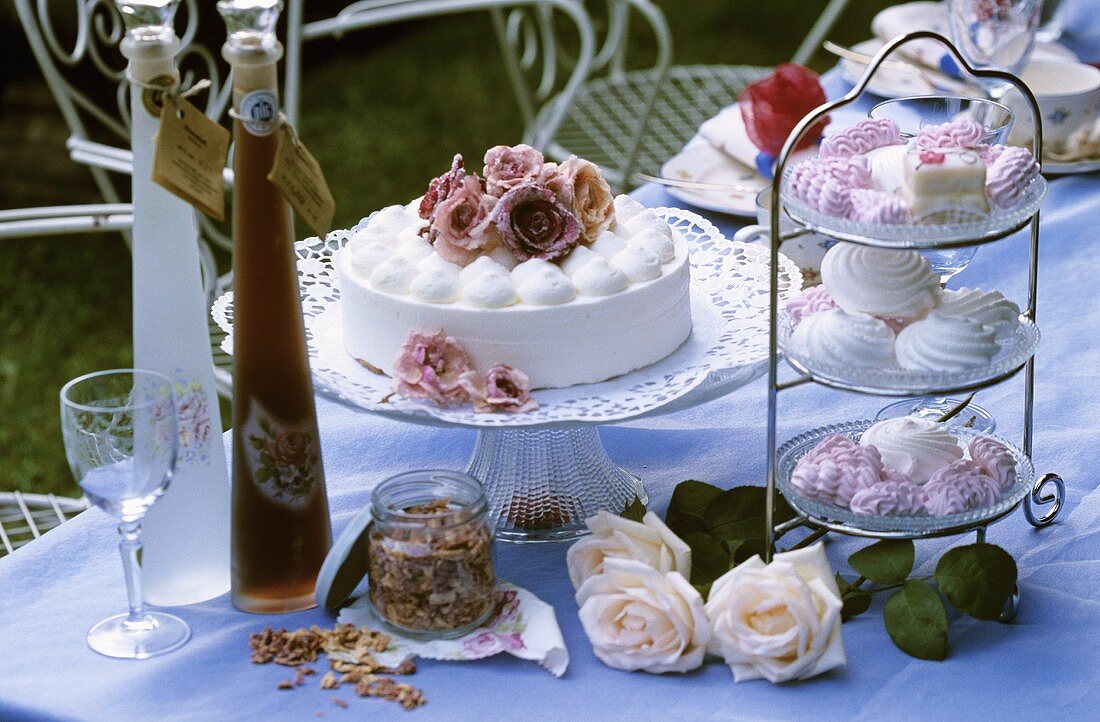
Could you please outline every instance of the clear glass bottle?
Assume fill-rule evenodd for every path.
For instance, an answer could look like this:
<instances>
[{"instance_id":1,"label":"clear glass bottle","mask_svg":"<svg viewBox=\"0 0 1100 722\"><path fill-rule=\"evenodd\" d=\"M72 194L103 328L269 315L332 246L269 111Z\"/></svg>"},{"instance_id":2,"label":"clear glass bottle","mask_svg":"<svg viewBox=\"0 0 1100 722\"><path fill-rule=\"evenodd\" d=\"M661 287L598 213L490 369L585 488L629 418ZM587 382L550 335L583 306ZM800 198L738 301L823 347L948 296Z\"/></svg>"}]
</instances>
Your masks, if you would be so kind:
<instances>
[{"instance_id":1,"label":"clear glass bottle","mask_svg":"<svg viewBox=\"0 0 1100 722\"><path fill-rule=\"evenodd\" d=\"M488 503L480 482L465 473L440 470L422 470L394 476L377 485L372 495L372 521L369 540L369 597L380 618L402 635L424 638L451 638L461 636L483 624L494 611L494 574L491 550L494 531L487 515Z\"/></svg>"},{"instance_id":2,"label":"clear glass bottle","mask_svg":"<svg viewBox=\"0 0 1100 722\"><path fill-rule=\"evenodd\" d=\"M316 577L332 542L331 530L298 283L290 209L277 187L266 178L273 165L279 131L276 64L283 52L274 32L282 0L222 0L217 4L229 34L222 54L232 66L234 122L233 264L234 280L233 482L232 487L232 599L235 606L247 612L280 613L313 607Z\"/></svg>"}]
</instances>

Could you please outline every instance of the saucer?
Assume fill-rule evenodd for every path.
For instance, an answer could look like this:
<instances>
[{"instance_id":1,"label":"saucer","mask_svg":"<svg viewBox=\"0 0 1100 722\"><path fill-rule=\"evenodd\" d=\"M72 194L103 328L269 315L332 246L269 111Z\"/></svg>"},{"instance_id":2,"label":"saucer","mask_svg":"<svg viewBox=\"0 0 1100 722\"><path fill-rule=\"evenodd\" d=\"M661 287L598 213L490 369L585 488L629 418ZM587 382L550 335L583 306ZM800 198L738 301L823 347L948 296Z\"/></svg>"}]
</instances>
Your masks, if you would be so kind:
<instances>
[{"instance_id":1,"label":"saucer","mask_svg":"<svg viewBox=\"0 0 1100 722\"><path fill-rule=\"evenodd\" d=\"M1100 158L1092 158L1083 160L1066 162L1062 162L1050 160L1044 160L1042 164L1042 170L1044 174L1057 175L1061 175L1082 174L1100 171Z\"/></svg>"},{"instance_id":2,"label":"saucer","mask_svg":"<svg viewBox=\"0 0 1100 722\"><path fill-rule=\"evenodd\" d=\"M686 148L665 163L661 169L661 176L669 179L753 187L752 191L731 190L727 191L666 187L668 193L679 200L702 209L744 217L756 218L756 196L759 191L769 186L770 182L753 169L739 163L706 142L699 142Z\"/></svg>"},{"instance_id":3,"label":"saucer","mask_svg":"<svg viewBox=\"0 0 1100 722\"><path fill-rule=\"evenodd\" d=\"M880 67L868 86L867 91L875 95L886 98L894 98L943 92L916 73L889 67ZM1060 60L1077 61L1078 57L1068 48L1057 43L1036 42L1032 57L1035 60ZM865 70L868 64L848 59L842 59L839 64L841 75L846 82L855 85ZM885 43L876 37L851 45L851 50L872 57ZM898 53L890 59L902 62L909 62Z\"/></svg>"}]
</instances>

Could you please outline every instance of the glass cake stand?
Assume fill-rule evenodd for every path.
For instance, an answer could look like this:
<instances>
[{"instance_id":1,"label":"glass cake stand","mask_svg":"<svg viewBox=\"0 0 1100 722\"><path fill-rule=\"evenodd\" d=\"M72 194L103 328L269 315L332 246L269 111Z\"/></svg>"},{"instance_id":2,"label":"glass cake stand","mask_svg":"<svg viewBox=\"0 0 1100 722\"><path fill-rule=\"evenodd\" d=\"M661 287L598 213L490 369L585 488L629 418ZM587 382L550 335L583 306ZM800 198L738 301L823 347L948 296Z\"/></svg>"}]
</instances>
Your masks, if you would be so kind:
<instances>
[{"instance_id":1,"label":"glass cake stand","mask_svg":"<svg viewBox=\"0 0 1100 722\"><path fill-rule=\"evenodd\" d=\"M914 539L974 532L982 542L987 526L1005 518L1022 505L1027 521L1037 528L1051 523L1060 511L1065 494L1065 484L1057 474L1035 475L1031 462L1033 435L1035 352L1039 334L1035 323L1038 282L1039 210L1048 188L1041 175L1029 186L1016 207L981 218L961 212L939 224L866 224L827 216L803 205L789 191L789 157L808 131L830 113L859 99L885 60L904 45L917 41L935 42L943 46L961 69L971 76L1012 84L1025 99L1035 128L1032 147L1036 157L1041 157L1042 143L1038 104L1022 80L1002 71L973 69L946 38L934 32L917 31L894 38L879 50L853 89L841 98L821 106L803 118L789 136L777 161L776 174L784 182L773 184L770 221L772 259L777 258L783 211L806 229L831 238L881 248L906 248L920 251L971 247L1000 240L1028 227L1030 235L1028 299L1017 328L987 367L953 374L916 373L899 368L877 369L837 368L790 347L791 325L782 310L778 279L772 278L768 370L767 546L766 561L771 559L777 536L799 525L861 537ZM882 396L944 397L951 393L987 388L1024 370L1023 441L1018 447L1006 444L1015 459L1020 480L1001 503L950 517L871 517L802 497L788 482L796 460L831 432L857 437L872 421L848 422L809 431L779 447L776 436L779 393L810 383L845 391ZM775 525L776 488L786 489L787 500L798 513L795 519ZM780 383L778 376L781 348L800 377ZM951 431L966 439L980 432L955 424ZM1008 621L1017 609L1018 595L1009 601L1002 618Z\"/></svg>"},{"instance_id":2,"label":"glass cake stand","mask_svg":"<svg viewBox=\"0 0 1100 722\"><path fill-rule=\"evenodd\" d=\"M316 391L353 409L418 424L476 429L476 444L466 470L484 483L499 539L516 542L537 542L570 539L587 532L583 521L601 509L619 512L636 498L647 501L641 480L611 460L600 441L598 426L686 409L722 396L763 375L767 367L770 269L770 251L758 246L728 240L707 219L681 209L654 209L690 246L693 331L689 339L669 357L647 367L601 383L534 391L539 409L518 415L477 413L467 406L442 408L428 402L392 397L392 380L361 365L345 351L341 336L339 288L332 258L369 218L352 228L295 244L312 374ZM801 290L802 277L794 263L777 255L776 292L784 302ZM217 299L212 316L227 334L222 347L232 353L232 293Z\"/></svg>"}]
</instances>

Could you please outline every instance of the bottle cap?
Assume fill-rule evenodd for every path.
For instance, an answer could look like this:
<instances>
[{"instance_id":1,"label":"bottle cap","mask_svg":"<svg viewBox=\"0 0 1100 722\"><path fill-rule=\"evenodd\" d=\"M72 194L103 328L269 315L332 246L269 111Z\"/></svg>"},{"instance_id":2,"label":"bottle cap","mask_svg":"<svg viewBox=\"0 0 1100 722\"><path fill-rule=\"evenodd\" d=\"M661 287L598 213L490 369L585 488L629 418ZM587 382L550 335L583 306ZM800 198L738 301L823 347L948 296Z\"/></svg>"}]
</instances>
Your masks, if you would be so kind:
<instances>
[{"instance_id":1,"label":"bottle cap","mask_svg":"<svg viewBox=\"0 0 1100 722\"><path fill-rule=\"evenodd\" d=\"M174 20L180 0L117 0L115 4L123 19L127 32L127 39L137 43L164 42L175 39Z\"/></svg>"}]
</instances>

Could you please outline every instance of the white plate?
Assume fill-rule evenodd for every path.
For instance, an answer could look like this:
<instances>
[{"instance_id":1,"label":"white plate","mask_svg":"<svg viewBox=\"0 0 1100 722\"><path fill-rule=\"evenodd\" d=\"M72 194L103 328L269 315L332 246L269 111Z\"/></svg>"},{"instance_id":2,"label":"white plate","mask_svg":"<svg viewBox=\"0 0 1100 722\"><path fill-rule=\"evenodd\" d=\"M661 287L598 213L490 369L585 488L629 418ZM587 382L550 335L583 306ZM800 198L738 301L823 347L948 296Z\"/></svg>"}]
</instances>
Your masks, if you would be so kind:
<instances>
[{"instance_id":1,"label":"white plate","mask_svg":"<svg viewBox=\"0 0 1100 722\"><path fill-rule=\"evenodd\" d=\"M690 243L693 330L688 340L668 357L652 365L603 382L533 392L541 407L525 414L477 414L469 406L439 407L423 400L392 398L392 379L365 370L344 349L339 321L340 293L332 256L369 218L351 229L330 232L325 239L311 238L295 244L314 390L353 408L397 417L409 421L483 428L498 428L611 423L632 418L681 402L698 389L713 396L746 383L764 370L768 351L768 311L769 253L756 246L730 241L709 221L689 211L660 207L654 211ZM233 297L231 292L216 300L211 314L227 335L221 347L232 354ZM791 261L781 256L781 296L784 302L801 290L801 275Z\"/></svg>"},{"instance_id":2,"label":"white plate","mask_svg":"<svg viewBox=\"0 0 1100 722\"><path fill-rule=\"evenodd\" d=\"M1049 160L1044 160L1042 166L1043 173L1051 175L1059 175L1082 174L1100 171L1100 159L1093 159L1069 162L1061 162Z\"/></svg>"},{"instance_id":3,"label":"white plate","mask_svg":"<svg viewBox=\"0 0 1100 722\"><path fill-rule=\"evenodd\" d=\"M745 217L756 217L755 199L758 192L769 186L770 182L752 169L732 159L706 142L700 142L683 150L664 164L661 169L661 176L669 179L744 186L756 188L753 192L701 190L672 187L666 187L669 194L681 201L703 209Z\"/></svg>"},{"instance_id":4,"label":"white plate","mask_svg":"<svg viewBox=\"0 0 1100 722\"><path fill-rule=\"evenodd\" d=\"M930 94L943 92L924 80L918 73L887 67L880 67L866 90L880 97L895 98L913 95ZM1036 42L1032 57L1033 60L1062 60L1077 61L1077 56L1071 50L1057 43ZM842 77L849 83L855 84L868 66L864 63L842 58L839 65ZM874 55L885 43L877 38L872 38L850 46L853 51L870 56ZM891 56L891 60L905 62L903 55L899 52Z\"/></svg>"}]
</instances>

